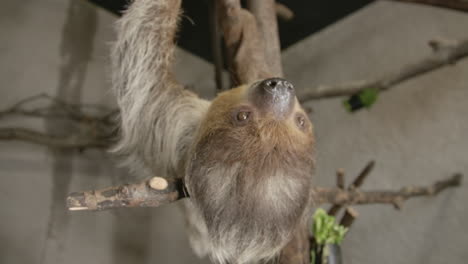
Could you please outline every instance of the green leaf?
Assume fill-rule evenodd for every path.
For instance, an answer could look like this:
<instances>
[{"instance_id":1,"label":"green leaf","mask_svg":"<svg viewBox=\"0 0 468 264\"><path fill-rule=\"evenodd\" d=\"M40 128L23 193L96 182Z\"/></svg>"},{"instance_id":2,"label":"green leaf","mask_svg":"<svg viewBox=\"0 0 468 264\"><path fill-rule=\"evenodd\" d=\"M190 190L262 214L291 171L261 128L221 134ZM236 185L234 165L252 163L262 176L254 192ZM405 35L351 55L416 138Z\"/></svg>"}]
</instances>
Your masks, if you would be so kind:
<instances>
[{"instance_id":1,"label":"green leaf","mask_svg":"<svg viewBox=\"0 0 468 264\"><path fill-rule=\"evenodd\" d=\"M373 104L376 102L378 95L378 89L374 88L366 88L359 93L359 96L364 106L368 108Z\"/></svg>"},{"instance_id":2,"label":"green leaf","mask_svg":"<svg viewBox=\"0 0 468 264\"><path fill-rule=\"evenodd\" d=\"M354 112L363 108L370 108L376 101L378 97L379 90L376 88L365 88L343 101L343 104L346 110L350 112Z\"/></svg>"},{"instance_id":3,"label":"green leaf","mask_svg":"<svg viewBox=\"0 0 468 264\"><path fill-rule=\"evenodd\" d=\"M313 219L313 231L316 242L320 245L331 244L340 244L344 238L347 231L347 228L336 223L335 221L335 217L328 215L322 208L318 208L314 214Z\"/></svg>"}]
</instances>

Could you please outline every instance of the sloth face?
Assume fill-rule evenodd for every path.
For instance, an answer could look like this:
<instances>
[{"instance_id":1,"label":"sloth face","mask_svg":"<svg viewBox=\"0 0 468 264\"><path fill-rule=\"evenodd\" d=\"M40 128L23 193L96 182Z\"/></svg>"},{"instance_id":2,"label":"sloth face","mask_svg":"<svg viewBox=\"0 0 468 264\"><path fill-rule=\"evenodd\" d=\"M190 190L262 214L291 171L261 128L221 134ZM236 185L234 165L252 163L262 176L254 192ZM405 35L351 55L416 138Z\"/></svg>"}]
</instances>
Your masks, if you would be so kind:
<instances>
[{"instance_id":1,"label":"sloth face","mask_svg":"<svg viewBox=\"0 0 468 264\"><path fill-rule=\"evenodd\" d=\"M191 200L204 220L212 242L213 252L221 252L218 257L223 261L241 263L240 258L248 259L255 255L260 259L273 255L285 245L296 227L303 219L309 201L314 160L313 149L314 143L312 125L298 102L292 85L284 79L274 78L261 81L248 86L242 86L220 94L213 102L197 133L187 168L185 181Z\"/></svg>"}]
</instances>

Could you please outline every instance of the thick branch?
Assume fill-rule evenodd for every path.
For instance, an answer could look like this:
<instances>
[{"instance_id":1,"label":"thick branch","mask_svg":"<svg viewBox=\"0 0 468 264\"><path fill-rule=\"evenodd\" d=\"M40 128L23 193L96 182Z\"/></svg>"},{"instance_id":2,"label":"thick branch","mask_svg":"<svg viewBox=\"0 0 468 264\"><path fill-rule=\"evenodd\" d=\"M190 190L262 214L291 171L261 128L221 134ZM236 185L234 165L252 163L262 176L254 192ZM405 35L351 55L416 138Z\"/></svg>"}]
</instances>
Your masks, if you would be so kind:
<instances>
[{"instance_id":1,"label":"thick branch","mask_svg":"<svg viewBox=\"0 0 468 264\"><path fill-rule=\"evenodd\" d=\"M430 5L446 8L451 9L467 12L468 12L468 1L464 0L392 0L394 1L405 2L421 4Z\"/></svg>"},{"instance_id":2,"label":"thick branch","mask_svg":"<svg viewBox=\"0 0 468 264\"><path fill-rule=\"evenodd\" d=\"M310 100L318 99L341 96L351 95L368 88L374 88L382 91L387 90L402 82L407 80L429 72L444 66L452 64L468 55L468 40L460 41L455 43L441 40L434 40L429 43L434 50L433 54L416 63L404 66L399 70L393 73L387 75L379 79L364 81L357 81L336 85L329 86L325 85L318 86L315 90L307 91L300 95L300 101L303 102Z\"/></svg>"},{"instance_id":3,"label":"thick branch","mask_svg":"<svg viewBox=\"0 0 468 264\"><path fill-rule=\"evenodd\" d=\"M240 84L249 83L262 78L273 77L268 71L263 51L264 45L258 32L256 20L252 14L241 7L240 0L220 0L217 4L220 23L223 34L227 52L227 58L229 70L231 77L236 84Z\"/></svg>"},{"instance_id":4,"label":"thick branch","mask_svg":"<svg viewBox=\"0 0 468 264\"><path fill-rule=\"evenodd\" d=\"M183 185L182 180L178 179L167 179L155 177L140 183L111 187L103 189L72 193L67 197L67 206L70 211L81 210L102 210L126 207L156 207L176 201L182 198L186 197Z\"/></svg>"},{"instance_id":5,"label":"thick branch","mask_svg":"<svg viewBox=\"0 0 468 264\"><path fill-rule=\"evenodd\" d=\"M277 77L283 77L283 71L281 61L281 52L276 11L275 0L264 0L260 1L256 0L247 0L247 4L248 8L256 18L259 33L261 35L264 46L265 61L267 64L268 69L271 74Z\"/></svg>"},{"instance_id":6,"label":"thick branch","mask_svg":"<svg viewBox=\"0 0 468 264\"><path fill-rule=\"evenodd\" d=\"M141 183L112 187L105 189L74 193L69 196L67 200L67 205L70 210L100 210L127 207L157 207L164 204L173 202L187 196L184 191L181 179L165 179L167 182L167 186L159 190L150 187L150 181L154 179L163 179L165 178L156 177ZM446 188L460 186L463 175L457 174L449 178L439 181L428 187L405 187L398 191L375 191L347 190L336 188L329 188L319 187L315 188L311 198L315 205L330 203L343 205L360 204L371 204L375 203L392 204L399 208L404 201L412 197L425 196L432 196L437 194Z\"/></svg>"}]
</instances>

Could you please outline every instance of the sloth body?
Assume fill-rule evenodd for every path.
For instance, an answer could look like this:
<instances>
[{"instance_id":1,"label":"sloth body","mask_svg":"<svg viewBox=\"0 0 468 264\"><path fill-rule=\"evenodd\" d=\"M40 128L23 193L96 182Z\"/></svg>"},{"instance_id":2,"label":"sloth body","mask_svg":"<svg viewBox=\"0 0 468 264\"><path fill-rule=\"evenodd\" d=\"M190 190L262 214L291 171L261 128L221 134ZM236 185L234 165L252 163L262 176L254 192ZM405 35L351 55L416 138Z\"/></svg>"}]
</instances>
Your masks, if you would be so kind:
<instances>
[{"instance_id":1,"label":"sloth body","mask_svg":"<svg viewBox=\"0 0 468 264\"><path fill-rule=\"evenodd\" d=\"M220 94L211 102L199 98L175 81L170 70L173 56L174 40L180 8L180 0L136 0L117 24L118 38L113 47L113 81L121 112L121 138L114 150L126 157L126 163L134 172L144 176L183 177L190 197L185 202L189 240L198 255L208 255L218 263L244 264L262 262L275 257L291 238L294 231L303 224L308 215L312 171L314 166L312 125L297 100L292 85L283 79L273 78L238 87Z\"/></svg>"}]
</instances>

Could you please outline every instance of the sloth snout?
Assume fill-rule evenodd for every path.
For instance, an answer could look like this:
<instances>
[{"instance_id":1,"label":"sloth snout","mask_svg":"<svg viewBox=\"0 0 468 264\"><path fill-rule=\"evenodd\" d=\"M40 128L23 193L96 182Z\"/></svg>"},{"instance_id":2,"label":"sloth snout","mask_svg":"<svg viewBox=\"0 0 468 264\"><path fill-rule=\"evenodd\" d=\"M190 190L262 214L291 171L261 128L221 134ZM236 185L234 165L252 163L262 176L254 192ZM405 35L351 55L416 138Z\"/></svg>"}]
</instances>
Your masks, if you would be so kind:
<instances>
[{"instance_id":1,"label":"sloth snout","mask_svg":"<svg viewBox=\"0 0 468 264\"><path fill-rule=\"evenodd\" d=\"M287 117L292 111L294 107L295 99L295 90L293 85L288 81L284 79L280 78L270 78L262 81L256 84L253 88L251 95L251 99L256 107L257 107L264 112L272 113L275 118L279 119L283 119Z\"/></svg>"}]
</instances>

